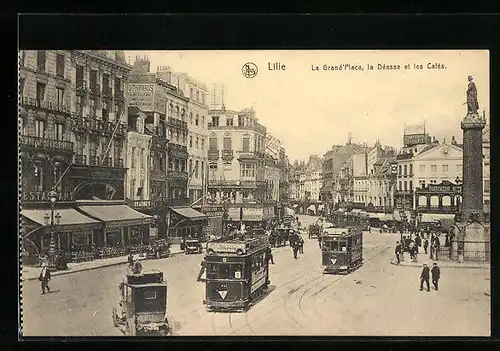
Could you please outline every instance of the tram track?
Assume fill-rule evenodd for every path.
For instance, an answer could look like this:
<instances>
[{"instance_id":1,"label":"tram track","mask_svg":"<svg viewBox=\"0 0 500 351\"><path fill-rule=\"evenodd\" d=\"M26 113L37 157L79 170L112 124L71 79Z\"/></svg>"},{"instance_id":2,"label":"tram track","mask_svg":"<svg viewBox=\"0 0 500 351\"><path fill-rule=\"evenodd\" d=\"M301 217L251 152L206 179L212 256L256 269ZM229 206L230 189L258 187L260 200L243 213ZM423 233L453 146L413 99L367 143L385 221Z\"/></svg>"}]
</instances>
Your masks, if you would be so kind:
<instances>
[{"instance_id":1,"label":"tram track","mask_svg":"<svg viewBox=\"0 0 500 351\"><path fill-rule=\"evenodd\" d=\"M328 287L334 284L346 276L341 276L335 277L333 281L331 275L322 274L319 278L324 278L320 280L319 279L315 279L303 285L304 286L308 285L318 280L319 280L316 284L313 284L302 292L297 302L299 313L307 319L310 320L309 316L304 309L304 299L310 291L314 289L315 287L322 286L326 280L327 284L319 289L319 290L310 296L314 297L322 291ZM379 249L377 247L366 253L368 254ZM316 333L311 331L312 335ZM290 314L288 310L287 308L287 313Z\"/></svg>"},{"instance_id":2,"label":"tram track","mask_svg":"<svg viewBox=\"0 0 500 351\"><path fill-rule=\"evenodd\" d=\"M316 312L315 315L325 322L329 327L333 327L340 331L342 334L346 335L351 334L343 328L337 325L333 322L331 318L325 318L324 314L320 312L322 310L317 308L317 296L321 293L326 291L342 280L348 276L346 274L345 276L341 276L336 279L328 284L324 287L313 294L312 293L313 310ZM364 263L367 263L383 255L383 254L392 247L382 247L382 250L378 251L375 255L367 259ZM380 246L376 246L371 252L381 248Z\"/></svg>"}]
</instances>

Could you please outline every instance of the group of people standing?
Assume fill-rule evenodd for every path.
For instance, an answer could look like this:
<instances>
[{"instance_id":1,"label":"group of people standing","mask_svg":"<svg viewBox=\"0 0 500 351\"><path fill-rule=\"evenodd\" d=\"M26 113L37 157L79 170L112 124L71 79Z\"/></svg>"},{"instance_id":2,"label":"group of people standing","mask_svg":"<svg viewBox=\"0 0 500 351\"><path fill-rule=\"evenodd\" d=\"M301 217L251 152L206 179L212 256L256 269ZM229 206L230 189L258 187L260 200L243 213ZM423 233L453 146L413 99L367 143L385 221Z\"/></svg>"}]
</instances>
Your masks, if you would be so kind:
<instances>
[{"instance_id":1,"label":"group of people standing","mask_svg":"<svg viewBox=\"0 0 500 351\"><path fill-rule=\"evenodd\" d=\"M430 246L430 259L438 260L438 254L440 251L441 245L439 237L435 234L430 235L430 240L422 234L422 237L418 232L413 240L410 236L412 235L403 237L401 242L397 240L395 251L396 259L398 264L400 264L401 260L404 260L404 252L408 252L413 262L417 262L417 257L420 252L420 248L423 247L424 253L427 255L429 251L429 244ZM446 238L445 247L449 246L449 239L447 235Z\"/></svg>"}]
</instances>

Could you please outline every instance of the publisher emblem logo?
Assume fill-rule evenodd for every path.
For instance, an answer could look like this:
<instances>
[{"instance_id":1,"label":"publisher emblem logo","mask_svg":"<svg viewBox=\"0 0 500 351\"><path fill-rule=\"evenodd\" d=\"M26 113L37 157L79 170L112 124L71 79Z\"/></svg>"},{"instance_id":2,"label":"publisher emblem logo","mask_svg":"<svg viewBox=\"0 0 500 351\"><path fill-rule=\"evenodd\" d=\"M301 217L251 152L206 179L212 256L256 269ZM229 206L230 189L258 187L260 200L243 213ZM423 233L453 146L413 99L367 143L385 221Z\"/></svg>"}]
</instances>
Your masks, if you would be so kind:
<instances>
[{"instance_id":1,"label":"publisher emblem logo","mask_svg":"<svg viewBox=\"0 0 500 351\"><path fill-rule=\"evenodd\" d=\"M255 64L251 62L248 62L243 65L242 70L243 75L247 78L254 78L258 73L258 68Z\"/></svg>"}]
</instances>

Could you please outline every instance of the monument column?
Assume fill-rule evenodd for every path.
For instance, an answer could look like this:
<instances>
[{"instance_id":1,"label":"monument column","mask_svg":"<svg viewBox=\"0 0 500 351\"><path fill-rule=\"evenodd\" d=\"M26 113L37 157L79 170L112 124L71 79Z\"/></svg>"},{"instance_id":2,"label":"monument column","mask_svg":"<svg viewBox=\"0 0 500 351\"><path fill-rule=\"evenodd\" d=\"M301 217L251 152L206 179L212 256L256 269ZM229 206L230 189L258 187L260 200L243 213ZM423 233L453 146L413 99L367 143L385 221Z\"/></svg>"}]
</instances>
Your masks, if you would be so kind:
<instances>
[{"instance_id":1,"label":"monument column","mask_svg":"<svg viewBox=\"0 0 500 351\"><path fill-rule=\"evenodd\" d=\"M467 101L468 107L468 111L466 116L461 123L461 128L463 131L463 165L462 198L462 211L461 218L463 222L469 221L472 213L482 223L484 217L483 200L483 165L482 142L482 131L486 124L485 119L480 117L477 111L478 107L477 100L477 92L471 76L469 78L470 83L469 85ZM469 90L473 90L471 94Z\"/></svg>"}]
</instances>

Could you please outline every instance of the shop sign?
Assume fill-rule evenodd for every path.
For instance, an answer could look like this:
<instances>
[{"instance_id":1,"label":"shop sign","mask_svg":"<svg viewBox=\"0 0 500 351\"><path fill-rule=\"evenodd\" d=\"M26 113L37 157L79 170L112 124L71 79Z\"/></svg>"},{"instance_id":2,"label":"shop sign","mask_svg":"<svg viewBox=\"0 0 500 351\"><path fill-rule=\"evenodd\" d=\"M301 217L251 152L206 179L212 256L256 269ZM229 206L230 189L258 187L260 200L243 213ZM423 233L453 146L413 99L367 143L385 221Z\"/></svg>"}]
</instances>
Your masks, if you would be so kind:
<instances>
[{"instance_id":1,"label":"shop sign","mask_svg":"<svg viewBox=\"0 0 500 351\"><path fill-rule=\"evenodd\" d=\"M261 221L263 218L263 208L244 208L243 211L243 221L249 221L254 220Z\"/></svg>"},{"instance_id":2,"label":"shop sign","mask_svg":"<svg viewBox=\"0 0 500 351\"><path fill-rule=\"evenodd\" d=\"M425 190L428 192L435 193L442 193L451 194L449 193L457 194L461 194L462 189L460 185L437 185L429 184Z\"/></svg>"},{"instance_id":3,"label":"shop sign","mask_svg":"<svg viewBox=\"0 0 500 351\"><path fill-rule=\"evenodd\" d=\"M224 212L224 207L222 206L214 206L210 205L212 206L205 206L203 209L204 214L205 214L208 216L215 216L222 215Z\"/></svg>"},{"instance_id":4,"label":"shop sign","mask_svg":"<svg viewBox=\"0 0 500 351\"><path fill-rule=\"evenodd\" d=\"M425 144L427 140L426 141L427 137L426 134L412 134L410 135L404 135L404 145L409 146L417 145L421 144Z\"/></svg>"},{"instance_id":5,"label":"shop sign","mask_svg":"<svg viewBox=\"0 0 500 351\"><path fill-rule=\"evenodd\" d=\"M128 84L128 94L129 102L130 106L136 106L143 111L153 111L154 103L154 84Z\"/></svg>"},{"instance_id":6,"label":"shop sign","mask_svg":"<svg viewBox=\"0 0 500 351\"><path fill-rule=\"evenodd\" d=\"M46 202L51 203L51 191L23 191L22 193L21 202ZM58 192L55 194L56 202L74 202L73 192Z\"/></svg>"}]
</instances>

